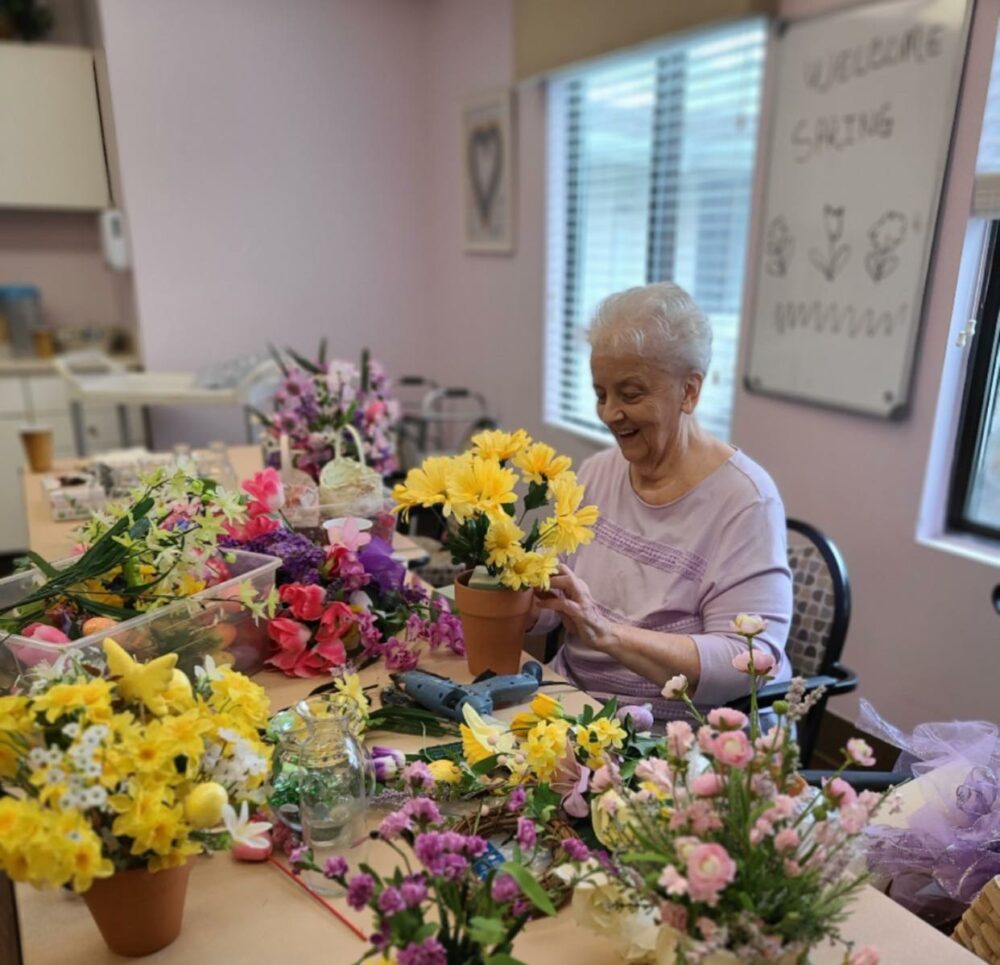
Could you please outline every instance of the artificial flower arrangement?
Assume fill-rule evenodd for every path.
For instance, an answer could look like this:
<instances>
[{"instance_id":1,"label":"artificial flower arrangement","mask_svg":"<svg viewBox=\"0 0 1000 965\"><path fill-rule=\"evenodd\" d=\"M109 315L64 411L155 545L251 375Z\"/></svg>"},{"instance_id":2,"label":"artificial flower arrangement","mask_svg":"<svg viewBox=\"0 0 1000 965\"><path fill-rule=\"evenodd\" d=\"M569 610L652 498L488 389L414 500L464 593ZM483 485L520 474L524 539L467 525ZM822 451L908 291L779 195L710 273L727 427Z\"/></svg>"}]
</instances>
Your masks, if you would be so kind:
<instances>
[{"instance_id":1,"label":"artificial flower arrangement","mask_svg":"<svg viewBox=\"0 0 1000 965\"><path fill-rule=\"evenodd\" d=\"M387 475L396 469L394 433L400 414L400 404L392 394L389 380L382 366L363 351L359 365L340 359L327 360L325 339L320 345L317 361L313 361L287 349L287 358L276 352L275 356L282 371L283 381L275 395L273 416L256 412L264 427L269 466L277 466L279 441L282 434L289 436L295 466L318 481L322 467L333 458L336 438L346 425L354 427L362 439L365 462L381 475Z\"/></svg>"},{"instance_id":2,"label":"artificial flower arrangement","mask_svg":"<svg viewBox=\"0 0 1000 965\"><path fill-rule=\"evenodd\" d=\"M464 653L461 623L450 612L448 602L419 584L407 583L405 566L393 558L391 543L360 529L356 520L349 518L340 526L326 530L327 544L319 545L306 535L287 528L281 516L284 494L281 476L269 467L241 485L251 497L245 523L231 528L224 544L278 557L283 561L277 573L279 604L267 627L275 650L267 663L289 675L306 677L334 672L353 664L359 666L381 658L392 671L414 669L423 650L445 648L459 655Z\"/></svg>"},{"instance_id":3,"label":"artificial flower arrangement","mask_svg":"<svg viewBox=\"0 0 1000 965\"><path fill-rule=\"evenodd\" d=\"M176 669L175 653L140 665L109 637L100 652L67 652L56 664L27 678L27 692L0 698L0 868L13 879L42 887L68 886L85 893L95 881L132 869L159 871L185 864L192 855L232 844L248 826L246 805L260 804L270 770L271 748L258 737L269 716L268 700L262 688L228 667L212 668L191 679Z\"/></svg>"},{"instance_id":4,"label":"artificial flower arrangement","mask_svg":"<svg viewBox=\"0 0 1000 965\"><path fill-rule=\"evenodd\" d=\"M405 965L519 965L512 955L513 941L534 914L554 915L556 910L550 896L538 882L531 866L543 847L536 826L528 819L521 819L511 858L492 853L490 843L473 828L471 834L449 829L433 799L416 796L383 820L374 834L397 854L402 865L384 876L365 863L352 875L344 858L335 855L320 868L304 847L292 852L293 868L319 871L346 889L348 904L356 910L370 909L376 918L370 955ZM569 843L565 854L580 854Z\"/></svg>"},{"instance_id":5,"label":"artificial flower arrangement","mask_svg":"<svg viewBox=\"0 0 1000 965\"><path fill-rule=\"evenodd\" d=\"M756 701L757 686L773 665L773 658L752 644L766 624L758 617L740 616L733 624L748 646L733 662L751 677L751 715L723 707L703 717L689 698L684 677L673 678L664 689L665 696L684 700L697 728L682 720L668 722L664 742L634 769L637 786L627 787L611 772L607 788L591 802L594 833L610 852L606 858L568 864L561 872L574 886L573 906L582 924L612 939L629 961L705 963L716 965L749 961L804 961L809 949L823 941L842 941L839 927L849 904L868 877L848 870L863 848L863 830L885 797L868 791L859 794L839 775L847 765L874 764L870 749L862 740L849 740L841 768L817 789L810 789L797 771L798 751L794 741L794 725L815 698L804 698L801 682L792 682L787 699L773 704L778 723L762 735ZM848 947L844 962L874 964L878 955L868 947L855 951Z\"/></svg>"},{"instance_id":6,"label":"artificial flower arrangement","mask_svg":"<svg viewBox=\"0 0 1000 965\"><path fill-rule=\"evenodd\" d=\"M472 437L472 448L456 457L432 456L407 474L405 481L395 486L392 494L403 517L416 507L436 510L452 525L447 540L454 562L472 569L482 566L496 583L513 590L549 588L550 577L558 569L558 555L572 553L581 545L591 542L598 511L594 505L583 505L584 491L571 468L571 460L543 442L534 442L524 429L512 433L488 429ZM519 483L524 491L518 496Z\"/></svg>"}]
</instances>

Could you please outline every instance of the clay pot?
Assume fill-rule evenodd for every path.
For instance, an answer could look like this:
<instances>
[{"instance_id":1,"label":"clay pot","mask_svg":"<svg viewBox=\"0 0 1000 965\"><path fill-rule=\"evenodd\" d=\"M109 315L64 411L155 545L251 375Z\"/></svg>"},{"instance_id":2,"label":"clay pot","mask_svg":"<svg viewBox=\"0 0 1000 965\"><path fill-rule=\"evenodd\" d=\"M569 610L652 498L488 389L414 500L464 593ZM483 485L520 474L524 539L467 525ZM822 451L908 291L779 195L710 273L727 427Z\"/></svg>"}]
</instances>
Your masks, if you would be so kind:
<instances>
[{"instance_id":1,"label":"clay pot","mask_svg":"<svg viewBox=\"0 0 1000 965\"><path fill-rule=\"evenodd\" d=\"M470 589L467 584L472 573L471 569L459 575L455 583L455 602L463 626L468 666L471 673L477 675L487 670L500 674L512 674L519 672L524 639L532 598L531 591L516 591L505 589Z\"/></svg>"},{"instance_id":2,"label":"clay pot","mask_svg":"<svg viewBox=\"0 0 1000 965\"><path fill-rule=\"evenodd\" d=\"M96 879L83 897L108 947L117 954L134 957L148 955L171 944L180 933L188 881L193 864L190 860L181 866L157 872L140 869L118 872L107 879Z\"/></svg>"}]
</instances>

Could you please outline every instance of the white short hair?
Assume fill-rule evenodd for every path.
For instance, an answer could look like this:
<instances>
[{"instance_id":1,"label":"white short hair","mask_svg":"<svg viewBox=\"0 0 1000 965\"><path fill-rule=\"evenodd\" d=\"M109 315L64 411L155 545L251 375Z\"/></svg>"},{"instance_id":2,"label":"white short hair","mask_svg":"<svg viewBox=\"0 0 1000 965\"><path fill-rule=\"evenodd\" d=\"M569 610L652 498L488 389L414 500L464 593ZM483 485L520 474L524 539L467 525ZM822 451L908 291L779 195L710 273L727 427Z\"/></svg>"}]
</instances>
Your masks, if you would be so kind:
<instances>
[{"instance_id":1,"label":"white short hair","mask_svg":"<svg viewBox=\"0 0 1000 965\"><path fill-rule=\"evenodd\" d=\"M615 353L626 352L651 356L675 376L684 377L693 372L706 375L711 360L712 332L709 321L685 290L670 281L625 289L602 300L595 313L588 334L588 340L593 350L605 350Z\"/></svg>"}]
</instances>

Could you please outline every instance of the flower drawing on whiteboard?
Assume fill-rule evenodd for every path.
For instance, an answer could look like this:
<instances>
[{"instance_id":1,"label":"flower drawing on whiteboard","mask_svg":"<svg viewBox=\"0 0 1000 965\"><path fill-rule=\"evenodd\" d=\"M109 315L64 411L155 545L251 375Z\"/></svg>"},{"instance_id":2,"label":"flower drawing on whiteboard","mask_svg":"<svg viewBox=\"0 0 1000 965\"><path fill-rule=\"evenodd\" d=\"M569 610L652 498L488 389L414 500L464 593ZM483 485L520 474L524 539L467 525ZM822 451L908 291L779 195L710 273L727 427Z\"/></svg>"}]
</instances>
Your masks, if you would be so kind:
<instances>
[{"instance_id":1,"label":"flower drawing on whiteboard","mask_svg":"<svg viewBox=\"0 0 1000 965\"><path fill-rule=\"evenodd\" d=\"M864 261L865 267L873 281L879 282L895 271L899 264L899 258L896 251L906 236L907 226L906 216L897 211L887 211L876 220L867 233L872 250L866 253Z\"/></svg>"},{"instance_id":2,"label":"flower drawing on whiteboard","mask_svg":"<svg viewBox=\"0 0 1000 965\"><path fill-rule=\"evenodd\" d=\"M823 227L827 242L827 247L825 252L817 248L810 249L809 257L811 262L829 282L833 282L845 266L850 254L850 245L841 241L844 231L845 211L844 206L823 205Z\"/></svg>"},{"instance_id":3,"label":"flower drawing on whiteboard","mask_svg":"<svg viewBox=\"0 0 1000 965\"><path fill-rule=\"evenodd\" d=\"M770 275L782 277L787 274L794 248L795 242L787 221L783 215L779 215L770 222L767 228L765 240L765 269Z\"/></svg>"}]
</instances>

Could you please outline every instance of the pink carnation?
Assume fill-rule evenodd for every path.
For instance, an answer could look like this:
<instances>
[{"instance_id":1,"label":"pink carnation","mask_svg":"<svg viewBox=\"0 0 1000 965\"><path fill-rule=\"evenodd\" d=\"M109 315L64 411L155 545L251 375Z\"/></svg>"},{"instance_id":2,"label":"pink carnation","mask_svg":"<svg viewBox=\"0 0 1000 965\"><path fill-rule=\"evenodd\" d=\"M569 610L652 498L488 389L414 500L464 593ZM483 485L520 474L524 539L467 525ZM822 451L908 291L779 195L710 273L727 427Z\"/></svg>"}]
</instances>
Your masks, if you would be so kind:
<instances>
[{"instance_id":1,"label":"pink carnation","mask_svg":"<svg viewBox=\"0 0 1000 965\"><path fill-rule=\"evenodd\" d=\"M725 782L722 776L714 773L704 773L694 778L690 783L690 789L692 793L699 797L712 797L721 793L725 786Z\"/></svg>"},{"instance_id":2,"label":"pink carnation","mask_svg":"<svg viewBox=\"0 0 1000 965\"><path fill-rule=\"evenodd\" d=\"M720 734L713 739L711 752L717 760L726 765L739 768L744 766L753 759L753 749L745 733L741 731L728 731Z\"/></svg>"},{"instance_id":3,"label":"pink carnation","mask_svg":"<svg viewBox=\"0 0 1000 965\"><path fill-rule=\"evenodd\" d=\"M709 724L720 730L740 730L748 726L748 719L746 715L739 711L731 708L724 707L711 710L707 717Z\"/></svg>"},{"instance_id":4,"label":"pink carnation","mask_svg":"<svg viewBox=\"0 0 1000 965\"><path fill-rule=\"evenodd\" d=\"M749 649L738 654L732 659L732 665L737 671L748 674L750 673L751 653L753 661L753 667L756 674L761 676L769 674L775 665L775 659L770 653L756 648L751 652Z\"/></svg>"},{"instance_id":5,"label":"pink carnation","mask_svg":"<svg viewBox=\"0 0 1000 965\"><path fill-rule=\"evenodd\" d=\"M717 902L719 893L735 879L737 866L724 847L715 843L703 843L693 846L687 858L687 877L689 894L694 901L705 901L711 906Z\"/></svg>"}]
</instances>

